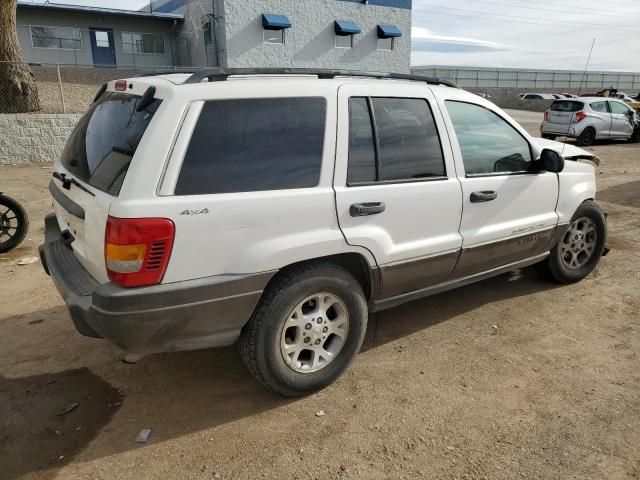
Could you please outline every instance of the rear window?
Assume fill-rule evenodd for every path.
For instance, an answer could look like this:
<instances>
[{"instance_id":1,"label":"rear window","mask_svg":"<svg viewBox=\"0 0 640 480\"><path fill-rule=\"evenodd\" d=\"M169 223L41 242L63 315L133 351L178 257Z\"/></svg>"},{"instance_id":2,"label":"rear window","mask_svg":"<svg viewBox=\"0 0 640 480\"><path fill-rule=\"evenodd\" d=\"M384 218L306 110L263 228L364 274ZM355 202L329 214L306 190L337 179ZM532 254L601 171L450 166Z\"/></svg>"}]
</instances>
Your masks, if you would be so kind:
<instances>
[{"instance_id":1,"label":"rear window","mask_svg":"<svg viewBox=\"0 0 640 480\"><path fill-rule=\"evenodd\" d=\"M141 112L135 111L140 97L117 92L107 92L100 97L80 120L73 131L63 151L61 158L63 166L75 176L93 186L114 196L118 196L132 158L149 124L162 100L155 99Z\"/></svg>"},{"instance_id":2,"label":"rear window","mask_svg":"<svg viewBox=\"0 0 640 480\"><path fill-rule=\"evenodd\" d=\"M555 101L551 106L551 111L566 112L576 112L581 110L584 108L584 104L582 102L574 101Z\"/></svg>"},{"instance_id":3,"label":"rear window","mask_svg":"<svg viewBox=\"0 0 640 480\"><path fill-rule=\"evenodd\" d=\"M175 190L175 195L213 194L315 187L319 182L323 151L326 111L326 99L319 97L303 97L299 98L273 98L208 101L204 105L187 150Z\"/></svg>"}]
</instances>

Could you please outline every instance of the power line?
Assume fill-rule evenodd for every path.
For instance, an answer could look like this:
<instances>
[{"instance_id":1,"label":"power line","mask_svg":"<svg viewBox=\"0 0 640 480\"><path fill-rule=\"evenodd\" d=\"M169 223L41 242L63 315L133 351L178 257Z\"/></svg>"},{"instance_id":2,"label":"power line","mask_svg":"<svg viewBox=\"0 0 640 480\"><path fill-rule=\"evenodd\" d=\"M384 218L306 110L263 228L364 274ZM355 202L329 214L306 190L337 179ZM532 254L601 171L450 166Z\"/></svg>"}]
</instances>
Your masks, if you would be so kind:
<instances>
[{"instance_id":1,"label":"power line","mask_svg":"<svg viewBox=\"0 0 640 480\"><path fill-rule=\"evenodd\" d=\"M470 18L480 18L488 20L505 21L509 22L549 26L558 26L565 27L569 26L584 27L591 27L612 28L637 31L637 27L626 25L600 24L555 20L551 20L551 22L547 22L546 19L500 14L493 12L480 11L474 10L453 8L449 7L443 7L439 5L432 5L428 7L421 6L413 8L416 10L422 10L432 8L429 12L443 15L456 16ZM440 10L450 10L474 13L484 15L489 15L493 17L504 17L506 19L486 17L479 17L476 15L470 15L466 14L441 12ZM544 21L545 23L527 21L530 19Z\"/></svg>"},{"instance_id":2,"label":"power line","mask_svg":"<svg viewBox=\"0 0 640 480\"><path fill-rule=\"evenodd\" d=\"M565 7L557 4L536 1L536 5L552 5L557 8L548 8L533 6L518 5L511 3L501 3L489 0L467 0L470 1L509 7L533 10L540 10L558 12L560 7ZM640 12L615 13L611 13L608 11L597 9L589 9L589 11L580 11L579 14L598 15L598 16L602 15L628 18L629 16L638 15L640 18ZM604 12L606 13L599 13Z\"/></svg>"}]
</instances>

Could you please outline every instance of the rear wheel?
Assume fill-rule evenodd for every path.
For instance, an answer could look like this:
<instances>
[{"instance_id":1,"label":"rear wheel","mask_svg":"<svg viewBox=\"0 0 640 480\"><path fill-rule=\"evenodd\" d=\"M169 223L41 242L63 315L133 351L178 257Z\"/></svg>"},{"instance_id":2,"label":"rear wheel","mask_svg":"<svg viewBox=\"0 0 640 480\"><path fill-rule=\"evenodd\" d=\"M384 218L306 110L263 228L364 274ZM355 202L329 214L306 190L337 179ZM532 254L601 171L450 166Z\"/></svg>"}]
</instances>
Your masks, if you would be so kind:
<instances>
[{"instance_id":1,"label":"rear wheel","mask_svg":"<svg viewBox=\"0 0 640 480\"><path fill-rule=\"evenodd\" d=\"M640 127L636 127L631 137L630 136L630 141L633 143L640 143Z\"/></svg>"},{"instance_id":2,"label":"rear wheel","mask_svg":"<svg viewBox=\"0 0 640 480\"><path fill-rule=\"evenodd\" d=\"M543 133L542 138L550 140L555 140L557 136L548 134L544 134Z\"/></svg>"},{"instance_id":3,"label":"rear wheel","mask_svg":"<svg viewBox=\"0 0 640 480\"><path fill-rule=\"evenodd\" d=\"M254 376L267 387L285 396L299 396L321 389L336 380L352 362L360 348L365 334L368 316L366 300L361 286L350 273L338 266L328 263L312 263L281 272L268 286L249 323L244 327L240 340L240 350L243 361Z\"/></svg>"},{"instance_id":4,"label":"rear wheel","mask_svg":"<svg viewBox=\"0 0 640 480\"><path fill-rule=\"evenodd\" d=\"M14 248L22 242L26 235L28 230L28 216L25 210L21 205L11 198L0 194L0 253L4 253Z\"/></svg>"},{"instance_id":5,"label":"rear wheel","mask_svg":"<svg viewBox=\"0 0 640 480\"><path fill-rule=\"evenodd\" d=\"M548 258L536 266L538 270L544 276L559 283L572 283L582 280L594 270L602 255L606 244L607 231L605 215L593 201L586 201L579 207L574 215L566 232L557 244L553 247Z\"/></svg>"},{"instance_id":6,"label":"rear wheel","mask_svg":"<svg viewBox=\"0 0 640 480\"><path fill-rule=\"evenodd\" d=\"M596 133L594 129L589 127L583 131L577 139L577 144L580 146L588 146L592 145L595 141L596 137Z\"/></svg>"}]
</instances>

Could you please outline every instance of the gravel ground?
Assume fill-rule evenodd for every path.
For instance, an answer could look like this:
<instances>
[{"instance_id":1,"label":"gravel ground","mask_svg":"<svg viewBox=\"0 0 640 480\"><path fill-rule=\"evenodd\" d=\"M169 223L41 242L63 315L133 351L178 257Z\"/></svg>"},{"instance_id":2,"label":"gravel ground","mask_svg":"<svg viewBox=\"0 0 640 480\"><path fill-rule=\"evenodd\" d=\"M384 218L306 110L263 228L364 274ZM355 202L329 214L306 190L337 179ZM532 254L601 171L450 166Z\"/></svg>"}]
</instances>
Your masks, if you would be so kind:
<instances>
[{"instance_id":1,"label":"gravel ground","mask_svg":"<svg viewBox=\"0 0 640 480\"><path fill-rule=\"evenodd\" d=\"M19 249L0 257L3 300L0 315L0 478L185 479L325 478L534 479L640 479L640 294L640 146L610 142L592 148L603 160L598 173L599 202L609 213L611 252L590 277L576 285L561 287L543 282L529 269L412 303L371 317L366 345L353 366L337 383L317 394L299 400L283 399L262 389L244 369L234 348L149 356L134 366L121 363L121 352L104 341L81 337L74 329L60 298L40 264L17 266L18 258L34 255L43 235L42 218L50 208L47 189L51 167L1 167L1 189L24 202L33 220L29 237ZM541 114L514 112L526 127L535 133ZM147 444L134 444L138 431L147 426L153 431ZM77 403L73 412L56 415Z\"/></svg>"}]
</instances>

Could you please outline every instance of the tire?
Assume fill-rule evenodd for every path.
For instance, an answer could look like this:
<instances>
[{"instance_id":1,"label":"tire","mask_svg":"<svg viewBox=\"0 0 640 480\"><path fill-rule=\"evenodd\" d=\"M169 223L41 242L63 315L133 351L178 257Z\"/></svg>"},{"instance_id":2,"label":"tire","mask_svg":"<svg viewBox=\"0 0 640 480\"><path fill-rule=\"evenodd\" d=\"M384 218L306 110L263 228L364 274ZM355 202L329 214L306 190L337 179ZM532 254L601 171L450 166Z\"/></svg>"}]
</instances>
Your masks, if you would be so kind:
<instances>
[{"instance_id":1,"label":"tire","mask_svg":"<svg viewBox=\"0 0 640 480\"><path fill-rule=\"evenodd\" d=\"M543 134L542 137L543 139L554 140L556 139L556 137L555 135Z\"/></svg>"},{"instance_id":2,"label":"tire","mask_svg":"<svg viewBox=\"0 0 640 480\"><path fill-rule=\"evenodd\" d=\"M640 127L636 127L632 135L629 140L633 143L640 143Z\"/></svg>"},{"instance_id":3,"label":"tire","mask_svg":"<svg viewBox=\"0 0 640 480\"><path fill-rule=\"evenodd\" d=\"M0 194L0 254L7 252L18 246L24 239L28 231L28 227L29 223L28 216L24 208L18 203L10 197Z\"/></svg>"},{"instance_id":4,"label":"tire","mask_svg":"<svg viewBox=\"0 0 640 480\"><path fill-rule=\"evenodd\" d=\"M250 320L242 331L239 344L241 357L244 363L255 378L268 388L282 395L290 397L305 395L323 388L335 381L353 361L361 346L365 336L368 317L367 303L361 286L349 272L333 263L315 262L283 270L270 282ZM326 318L314 317L321 311L316 295L324 296L326 306L338 299L326 312ZM322 354L310 353L314 348L332 350L336 353L322 363ZM346 312L346 333L344 324L339 329L344 338L332 333L335 328L332 323L344 322ZM289 348L300 351L289 356L284 351ZM325 328L330 329L325 340L324 335ZM314 308L305 312L305 306ZM321 319L327 325L318 325Z\"/></svg>"},{"instance_id":5,"label":"tire","mask_svg":"<svg viewBox=\"0 0 640 480\"><path fill-rule=\"evenodd\" d=\"M552 249L549 256L542 262L536 265L537 270L543 278L562 284L568 284L577 282L583 279L593 271L601 258L606 244L607 234L607 228L605 216L601 209L593 201L584 201L572 217L569 228L563 237ZM587 256L585 249L579 257L571 247L575 244L578 251L581 244L589 244L589 234L585 240L573 238L581 231L588 230L589 225L595 229L595 237L592 242L593 248ZM568 265L575 260L574 266Z\"/></svg>"},{"instance_id":6,"label":"tire","mask_svg":"<svg viewBox=\"0 0 640 480\"><path fill-rule=\"evenodd\" d=\"M595 130L591 127L587 127L580 135L577 139L577 144L580 146L591 146L595 142L596 138L596 134Z\"/></svg>"}]
</instances>

